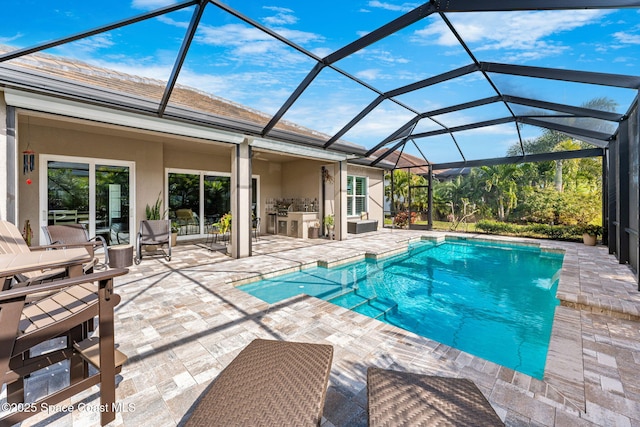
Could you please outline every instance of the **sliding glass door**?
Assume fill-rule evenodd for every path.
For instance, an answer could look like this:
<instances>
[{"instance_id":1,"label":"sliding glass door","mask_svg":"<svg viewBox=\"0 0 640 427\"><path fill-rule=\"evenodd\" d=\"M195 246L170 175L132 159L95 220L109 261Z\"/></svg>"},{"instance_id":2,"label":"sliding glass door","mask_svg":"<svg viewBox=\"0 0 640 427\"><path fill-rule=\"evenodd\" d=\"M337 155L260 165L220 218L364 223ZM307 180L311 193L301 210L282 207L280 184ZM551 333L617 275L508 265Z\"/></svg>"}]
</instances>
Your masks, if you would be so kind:
<instances>
[{"instance_id":1,"label":"sliding glass door","mask_svg":"<svg viewBox=\"0 0 640 427\"><path fill-rule=\"evenodd\" d=\"M229 173L180 170L167 170L168 194L168 205L169 217L178 227L178 236L200 236L205 233L207 225L217 223L223 215L231 211L231 178ZM252 185L252 195L254 214L257 213L258 188L257 177L254 177Z\"/></svg>"},{"instance_id":2,"label":"sliding glass door","mask_svg":"<svg viewBox=\"0 0 640 427\"><path fill-rule=\"evenodd\" d=\"M130 233L132 217L131 203L132 198L133 163L107 160L41 155L40 172L40 213L40 225L75 224L84 224L91 236L102 235L110 245L130 243ZM41 242L45 242L43 233L40 234Z\"/></svg>"}]
</instances>

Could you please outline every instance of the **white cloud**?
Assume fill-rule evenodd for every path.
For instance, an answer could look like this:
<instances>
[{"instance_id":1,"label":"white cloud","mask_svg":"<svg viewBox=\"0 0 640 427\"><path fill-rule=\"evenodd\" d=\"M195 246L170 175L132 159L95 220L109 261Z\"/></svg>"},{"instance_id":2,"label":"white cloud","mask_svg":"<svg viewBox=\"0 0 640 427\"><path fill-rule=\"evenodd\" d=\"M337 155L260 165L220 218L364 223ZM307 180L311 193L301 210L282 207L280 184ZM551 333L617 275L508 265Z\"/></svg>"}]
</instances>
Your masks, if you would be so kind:
<instances>
[{"instance_id":1,"label":"white cloud","mask_svg":"<svg viewBox=\"0 0 640 427\"><path fill-rule=\"evenodd\" d=\"M408 3L396 4L378 1L377 0L373 0L368 2L368 6L374 8L379 8L391 11L408 12L414 9L420 5L419 3Z\"/></svg>"},{"instance_id":2,"label":"white cloud","mask_svg":"<svg viewBox=\"0 0 640 427\"><path fill-rule=\"evenodd\" d=\"M188 28L189 24L189 22L185 21L177 21L164 15L155 18L159 21L165 24L173 26L179 28L184 28L184 29Z\"/></svg>"},{"instance_id":3,"label":"white cloud","mask_svg":"<svg viewBox=\"0 0 640 427\"><path fill-rule=\"evenodd\" d=\"M22 33L17 33L13 36L7 37L0 37L0 44L10 43L11 42L19 39L24 36L23 35Z\"/></svg>"},{"instance_id":4,"label":"white cloud","mask_svg":"<svg viewBox=\"0 0 640 427\"><path fill-rule=\"evenodd\" d=\"M275 15L263 18L264 22L269 25L288 25L295 24L299 19L294 15L294 11L287 8L268 6L263 7L263 8L277 13Z\"/></svg>"},{"instance_id":5,"label":"white cloud","mask_svg":"<svg viewBox=\"0 0 640 427\"><path fill-rule=\"evenodd\" d=\"M488 13L473 13L451 14L450 20L465 42L473 46L476 51L488 50L527 51L526 55L520 53L514 54L524 60L528 56L532 59L546 56L563 54L567 48L558 42L545 40L550 37L598 22L607 12L595 10L575 10L569 11L502 12ZM434 44L445 46L455 46L459 43L443 21L437 20L420 30L416 30L411 40L417 43ZM510 56L515 56L511 51Z\"/></svg>"},{"instance_id":6,"label":"white cloud","mask_svg":"<svg viewBox=\"0 0 640 427\"><path fill-rule=\"evenodd\" d=\"M240 63L265 66L274 61L289 67L306 61L306 57L258 29L240 24L228 24L218 27L200 25L199 30L194 40L198 43L220 47L228 50L228 54L220 60L230 60ZM280 34L298 44L321 40L321 37L311 33L294 30L282 29L277 30Z\"/></svg>"},{"instance_id":7,"label":"white cloud","mask_svg":"<svg viewBox=\"0 0 640 427\"><path fill-rule=\"evenodd\" d=\"M378 69L368 69L364 70L361 70L356 73L356 77L366 80L375 80L379 78L380 76L380 70Z\"/></svg>"},{"instance_id":8,"label":"white cloud","mask_svg":"<svg viewBox=\"0 0 640 427\"><path fill-rule=\"evenodd\" d=\"M88 38L82 39L60 47L61 49L74 51L69 57L78 57L80 52L83 54L90 54L101 49L106 49L112 47L115 43L112 41L111 34L107 33L103 33Z\"/></svg>"},{"instance_id":9,"label":"white cloud","mask_svg":"<svg viewBox=\"0 0 640 427\"><path fill-rule=\"evenodd\" d=\"M635 45L640 44L640 35L636 34L631 34L627 32L617 32L612 35L616 38L618 42L625 44L633 44Z\"/></svg>"}]
</instances>

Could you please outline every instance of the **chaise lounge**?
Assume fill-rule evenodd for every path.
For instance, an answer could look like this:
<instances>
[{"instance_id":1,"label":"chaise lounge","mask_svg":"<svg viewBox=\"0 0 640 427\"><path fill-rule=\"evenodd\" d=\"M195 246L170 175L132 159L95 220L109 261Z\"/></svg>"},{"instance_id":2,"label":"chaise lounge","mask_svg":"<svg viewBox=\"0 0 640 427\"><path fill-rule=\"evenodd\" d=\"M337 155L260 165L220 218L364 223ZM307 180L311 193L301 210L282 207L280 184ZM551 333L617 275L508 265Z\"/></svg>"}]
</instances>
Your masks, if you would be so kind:
<instances>
[{"instance_id":1,"label":"chaise lounge","mask_svg":"<svg viewBox=\"0 0 640 427\"><path fill-rule=\"evenodd\" d=\"M385 426L423 425L428 426L485 426L490 427L504 425L478 387L469 379L432 376L370 367L367 372L368 416L370 427Z\"/></svg>"},{"instance_id":2,"label":"chaise lounge","mask_svg":"<svg viewBox=\"0 0 640 427\"><path fill-rule=\"evenodd\" d=\"M320 426L333 354L333 347L329 345L256 339L243 349L219 375L203 394L193 408L185 426L226 426Z\"/></svg>"}]
</instances>

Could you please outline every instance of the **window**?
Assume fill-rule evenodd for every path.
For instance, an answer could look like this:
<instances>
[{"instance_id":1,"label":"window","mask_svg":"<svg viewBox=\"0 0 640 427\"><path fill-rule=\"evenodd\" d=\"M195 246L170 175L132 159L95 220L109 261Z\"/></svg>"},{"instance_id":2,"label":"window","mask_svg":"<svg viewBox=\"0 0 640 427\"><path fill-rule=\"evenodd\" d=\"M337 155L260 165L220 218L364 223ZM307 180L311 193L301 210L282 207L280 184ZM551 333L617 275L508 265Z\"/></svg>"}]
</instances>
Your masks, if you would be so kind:
<instances>
[{"instance_id":1,"label":"window","mask_svg":"<svg viewBox=\"0 0 640 427\"><path fill-rule=\"evenodd\" d=\"M202 236L202 232L208 224L217 223L223 215L231 211L231 178L228 173L220 172L210 172L186 170L167 170L168 194L168 210L169 218L179 226L178 236ZM257 203L258 197L258 177L252 177L252 204L254 216L259 211Z\"/></svg>"},{"instance_id":2,"label":"window","mask_svg":"<svg viewBox=\"0 0 640 427\"><path fill-rule=\"evenodd\" d=\"M347 176L347 216L358 216L363 212L367 212L367 177Z\"/></svg>"}]
</instances>

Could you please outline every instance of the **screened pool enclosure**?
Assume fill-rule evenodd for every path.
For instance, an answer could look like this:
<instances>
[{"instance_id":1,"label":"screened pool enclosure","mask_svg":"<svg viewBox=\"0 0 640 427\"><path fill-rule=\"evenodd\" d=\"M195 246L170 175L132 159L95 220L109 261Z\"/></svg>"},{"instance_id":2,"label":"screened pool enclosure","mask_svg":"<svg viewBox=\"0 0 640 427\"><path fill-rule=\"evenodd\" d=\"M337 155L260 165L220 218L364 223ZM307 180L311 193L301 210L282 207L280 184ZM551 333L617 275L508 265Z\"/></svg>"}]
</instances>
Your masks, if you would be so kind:
<instances>
[{"instance_id":1,"label":"screened pool enclosure","mask_svg":"<svg viewBox=\"0 0 640 427\"><path fill-rule=\"evenodd\" d=\"M399 153L408 153L421 161L411 166L428 175L447 169L599 156L603 158L603 223L609 251L638 271L639 143L640 36L637 24L640 11L640 0L433 0L421 4L327 1L301 12L294 2L246 2L207 0L165 1L145 6L140 2L82 3L74 15L61 13L57 4L38 4L36 12L29 2L14 1L3 5L5 19L0 34L0 86L5 93L26 92L144 117L152 117L168 124L195 125L230 132L255 140L265 148L280 143L347 155L350 164L386 169L398 168ZM16 106L4 105L3 157L7 159L3 177L3 216L16 222L17 176L22 164L17 161ZM205 202L208 214L215 216L229 208L215 197L227 191L224 183L203 176L198 178L207 195L171 201L173 209L192 209ZM560 132L581 143L579 149L530 150L527 141L546 129ZM362 183L355 181L347 202L352 207L362 203ZM96 72L57 63L57 58L92 64ZM209 94L206 102L185 97L185 86ZM25 24L46 15L57 21L54 25L43 19L37 30L24 31ZM120 82L105 78L99 67L112 69L124 76ZM192 233L188 226L203 228L203 220L186 218L184 233ZM188 186L176 170L174 186ZM552 36L562 31L576 35L562 40ZM53 113L56 107L38 106Z\"/></svg>"}]
</instances>

